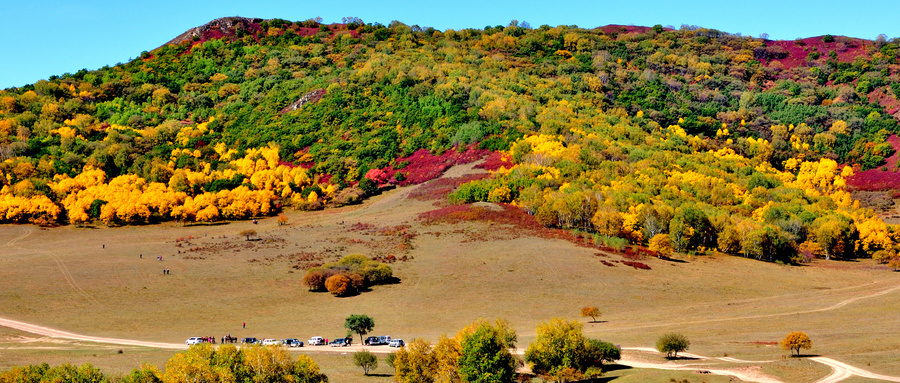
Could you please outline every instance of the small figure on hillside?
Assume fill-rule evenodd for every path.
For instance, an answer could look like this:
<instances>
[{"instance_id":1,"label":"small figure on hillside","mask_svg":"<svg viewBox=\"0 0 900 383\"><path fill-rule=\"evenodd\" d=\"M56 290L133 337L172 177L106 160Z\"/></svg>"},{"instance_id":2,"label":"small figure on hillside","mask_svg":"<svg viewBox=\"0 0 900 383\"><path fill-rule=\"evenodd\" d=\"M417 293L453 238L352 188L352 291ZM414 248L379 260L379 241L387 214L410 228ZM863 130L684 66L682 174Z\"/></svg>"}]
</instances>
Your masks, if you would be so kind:
<instances>
[{"instance_id":1,"label":"small figure on hillside","mask_svg":"<svg viewBox=\"0 0 900 383\"><path fill-rule=\"evenodd\" d=\"M105 244L104 245L103 243L102 248L105 249Z\"/></svg>"},{"instance_id":2,"label":"small figure on hillside","mask_svg":"<svg viewBox=\"0 0 900 383\"><path fill-rule=\"evenodd\" d=\"M243 323L242 327L245 328L246 328L246 322L243 322Z\"/></svg>"},{"instance_id":3,"label":"small figure on hillside","mask_svg":"<svg viewBox=\"0 0 900 383\"><path fill-rule=\"evenodd\" d=\"M258 223L257 219L255 219L251 222L253 222L253 224L258 224Z\"/></svg>"},{"instance_id":4,"label":"small figure on hillside","mask_svg":"<svg viewBox=\"0 0 900 383\"><path fill-rule=\"evenodd\" d=\"M140 259L142 259L142 252L139 256Z\"/></svg>"}]
</instances>

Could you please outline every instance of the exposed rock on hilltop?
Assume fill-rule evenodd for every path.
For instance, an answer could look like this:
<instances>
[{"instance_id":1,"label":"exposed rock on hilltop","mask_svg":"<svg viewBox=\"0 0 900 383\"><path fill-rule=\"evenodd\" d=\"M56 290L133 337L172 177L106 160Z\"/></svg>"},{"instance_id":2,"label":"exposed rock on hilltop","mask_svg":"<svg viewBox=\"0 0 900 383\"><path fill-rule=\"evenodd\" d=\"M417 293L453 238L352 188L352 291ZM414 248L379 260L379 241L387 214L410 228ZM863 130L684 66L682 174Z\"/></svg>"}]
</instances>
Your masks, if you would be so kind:
<instances>
[{"instance_id":1,"label":"exposed rock on hilltop","mask_svg":"<svg viewBox=\"0 0 900 383\"><path fill-rule=\"evenodd\" d=\"M185 41L190 41L196 38L203 39L211 37L210 35L219 35L215 37L235 34L236 30L254 31L259 28L259 22L264 21L261 19L253 19L235 16L233 17L225 17L216 19L198 27L193 28L183 33L172 40L166 43L166 45L171 44L177 45Z\"/></svg>"}]
</instances>

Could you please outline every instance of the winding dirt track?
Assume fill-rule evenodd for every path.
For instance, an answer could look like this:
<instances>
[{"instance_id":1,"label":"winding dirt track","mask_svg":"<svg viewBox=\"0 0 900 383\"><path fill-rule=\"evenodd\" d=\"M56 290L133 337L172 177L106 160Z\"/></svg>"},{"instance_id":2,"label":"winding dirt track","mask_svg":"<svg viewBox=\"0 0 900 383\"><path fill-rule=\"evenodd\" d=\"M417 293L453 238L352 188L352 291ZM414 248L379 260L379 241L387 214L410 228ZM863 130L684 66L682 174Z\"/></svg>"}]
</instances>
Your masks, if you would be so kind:
<instances>
[{"instance_id":1,"label":"winding dirt track","mask_svg":"<svg viewBox=\"0 0 900 383\"><path fill-rule=\"evenodd\" d=\"M763 383L782 383L781 381L758 372L754 367L744 367L724 368L709 364L716 361L734 363L766 363L775 361L748 361L728 357L714 358L688 353L682 353L683 356L696 359L696 363L682 364L677 364L673 362L661 363L641 361L628 354L624 351L651 353L659 353L655 349L644 347L624 347L622 357L616 364L639 368L686 371L699 371L719 375L732 376L743 381ZM6 327L29 333L56 338L111 344L148 347L154 348L179 350L188 348L186 344L142 341L136 340L87 336L8 319L0 318L0 326ZM855 375L865 378L895 382L900 382L900 377L888 376L874 373L854 367L830 358L820 357L808 358L816 362L824 364L835 369L834 373L815 383L835 383ZM326 347L304 348L304 351L348 353L363 349L362 345L337 348ZM388 353L394 349L380 348L369 348L370 352L381 353ZM514 353L521 355L525 350L515 350Z\"/></svg>"},{"instance_id":2,"label":"winding dirt track","mask_svg":"<svg viewBox=\"0 0 900 383\"><path fill-rule=\"evenodd\" d=\"M720 318L705 319L688 321L660 323L641 325L619 327L618 330L629 330L678 325L691 325L708 323L755 319L759 319L806 314L823 312L836 310L855 302L888 294L900 290L900 285L887 286L889 287L874 288L864 294L849 298L826 307L797 311L754 315ZM860 286L852 286L847 289L857 288Z\"/></svg>"}]
</instances>

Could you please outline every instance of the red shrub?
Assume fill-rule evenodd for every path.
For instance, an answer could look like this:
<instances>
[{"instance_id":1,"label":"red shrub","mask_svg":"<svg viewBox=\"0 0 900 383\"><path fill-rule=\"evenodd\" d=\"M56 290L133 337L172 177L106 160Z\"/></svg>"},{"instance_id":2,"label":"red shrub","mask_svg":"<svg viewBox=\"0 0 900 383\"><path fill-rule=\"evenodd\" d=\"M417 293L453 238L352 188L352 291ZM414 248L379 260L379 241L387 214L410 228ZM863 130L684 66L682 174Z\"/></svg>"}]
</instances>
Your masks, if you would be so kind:
<instances>
[{"instance_id":1,"label":"red shrub","mask_svg":"<svg viewBox=\"0 0 900 383\"><path fill-rule=\"evenodd\" d=\"M900 173L894 172L897 168L900 152L897 151L900 149L900 139L896 135L892 135L886 140L891 144L895 151L893 155L886 159L886 164L873 169L859 172L850 177L847 181L847 185L857 190L873 191L892 190L900 189ZM888 170L881 170L885 168Z\"/></svg>"},{"instance_id":2,"label":"red shrub","mask_svg":"<svg viewBox=\"0 0 900 383\"><path fill-rule=\"evenodd\" d=\"M650 266L640 262L626 261L622 261L622 263L628 266L630 266L636 269L640 269L649 270L651 269Z\"/></svg>"},{"instance_id":3,"label":"red shrub","mask_svg":"<svg viewBox=\"0 0 900 383\"><path fill-rule=\"evenodd\" d=\"M491 152L485 159L485 161L481 164L474 167L480 169L491 171L495 171L503 167L509 169L514 165L508 157L502 153L498 152Z\"/></svg>"}]
</instances>

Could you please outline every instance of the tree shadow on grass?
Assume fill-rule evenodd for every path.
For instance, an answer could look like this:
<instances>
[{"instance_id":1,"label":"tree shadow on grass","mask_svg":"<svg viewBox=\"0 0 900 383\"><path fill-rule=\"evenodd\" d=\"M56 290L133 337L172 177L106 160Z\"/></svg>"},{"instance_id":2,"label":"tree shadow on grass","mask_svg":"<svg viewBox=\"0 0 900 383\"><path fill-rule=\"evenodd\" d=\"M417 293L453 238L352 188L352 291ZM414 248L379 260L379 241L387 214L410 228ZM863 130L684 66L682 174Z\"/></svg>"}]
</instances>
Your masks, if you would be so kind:
<instances>
[{"instance_id":1,"label":"tree shadow on grass","mask_svg":"<svg viewBox=\"0 0 900 383\"><path fill-rule=\"evenodd\" d=\"M804 358L819 357L821 355L815 354L801 354L797 355L793 354L789 357L797 359L802 358Z\"/></svg>"},{"instance_id":2,"label":"tree shadow on grass","mask_svg":"<svg viewBox=\"0 0 900 383\"><path fill-rule=\"evenodd\" d=\"M593 378L590 378L578 381L572 383L605 383L613 381L619 378L620 377L597 377Z\"/></svg>"},{"instance_id":3,"label":"tree shadow on grass","mask_svg":"<svg viewBox=\"0 0 900 383\"><path fill-rule=\"evenodd\" d=\"M694 360L698 360L700 359L695 357L679 356L674 356L670 357L668 356L665 358L668 360L689 360L687 361Z\"/></svg>"},{"instance_id":4,"label":"tree shadow on grass","mask_svg":"<svg viewBox=\"0 0 900 383\"><path fill-rule=\"evenodd\" d=\"M602 320L593 320L591 321L586 322L588 323L608 323L608 321Z\"/></svg>"},{"instance_id":5,"label":"tree shadow on grass","mask_svg":"<svg viewBox=\"0 0 900 383\"><path fill-rule=\"evenodd\" d=\"M369 377L390 377L394 376L394 374L382 373L373 373L371 372L367 375L364 376Z\"/></svg>"},{"instance_id":6,"label":"tree shadow on grass","mask_svg":"<svg viewBox=\"0 0 900 383\"><path fill-rule=\"evenodd\" d=\"M661 256L658 256L658 259L671 262L678 263L687 263L687 261L678 259L671 258L663 255L659 255Z\"/></svg>"},{"instance_id":7,"label":"tree shadow on grass","mask_svg":"<svg viewBox=\"0 0 900 383\"><path fill-rule=\"evenodd\" d=\"M604 364L602 368L603 372L609 372L613 371L626 370L632 369L633 367L625 365L613 363L611 364Z\"/></svg>"},{"instance_id":8,"label":"tree shadow on grass","mask_svg":"<svg viewBox=\"0 0 900 383\"><path fill-rule=\"evenodd\" d=\"M187 222L183 224L183 227L204 226L215 226L228 225L231 223L228 221L215 221L213 222Z\"/></svg>"}]
</instances>

